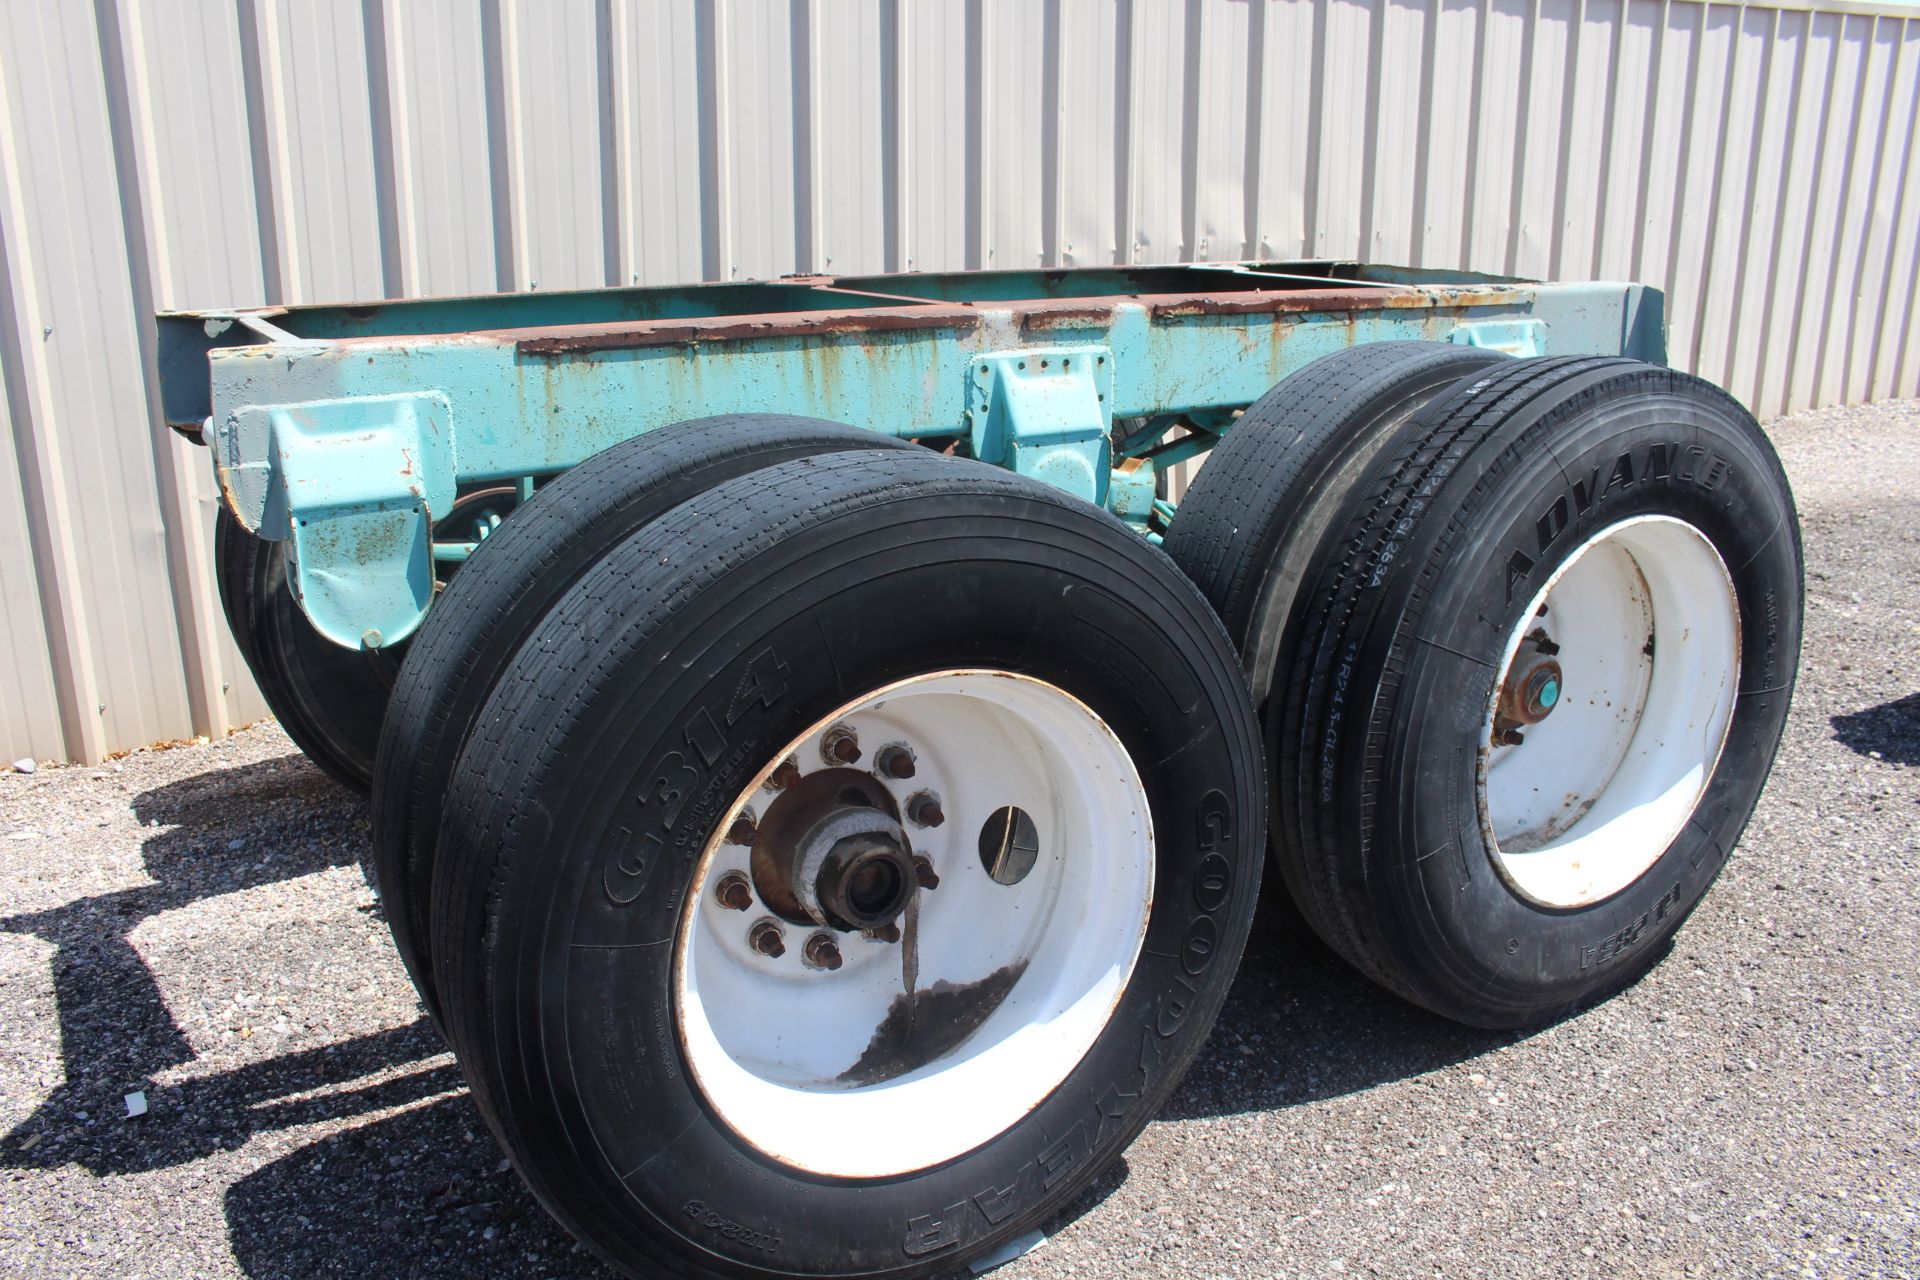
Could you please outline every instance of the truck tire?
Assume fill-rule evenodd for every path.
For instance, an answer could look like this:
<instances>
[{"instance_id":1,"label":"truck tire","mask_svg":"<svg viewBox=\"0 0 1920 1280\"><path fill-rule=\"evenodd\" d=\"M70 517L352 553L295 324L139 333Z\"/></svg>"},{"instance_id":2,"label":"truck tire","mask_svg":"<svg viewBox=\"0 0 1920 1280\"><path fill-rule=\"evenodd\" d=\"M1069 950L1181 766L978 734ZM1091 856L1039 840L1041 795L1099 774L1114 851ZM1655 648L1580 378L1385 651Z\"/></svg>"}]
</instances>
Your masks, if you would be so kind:
<instances>
[{"instance_id":1,"label":"truck tire","mask_svg":"<svg viewBox=\"0 0 1920 1280\"><path fill-rule=\"evenodd\" d=\"M237 647L268 706L295 745L328 776L363 795L369 792L381 720L394 676L394 659L386 653L351 650L331 642L312 626L294 598L286 573L287 542L262 540L249 532L222 505L215 520L216 579L222 606Z\"/></svg>"},{"instance_id":2,"label":"truck tire","mask_svg":"<svg viewBox=\"0 0 1920 1280\"><path fill-rule=\"evenodd\" d=\"M1321 357L1281 381L1244 413L1208 458L1178 507L1163 546L1213 604L1240 650L1257 705L1264 705L1277 672L1290 669L1298 622L1289 630L1301 578L1357 477L1387 436L1419 409L1456 382L1505 357L1491 351L1451 343L1398 341L1364 344Z\"/></svg>"},{"instance_id":3,"label":"truck tire","mask_svg":"<svg viewBox=\"0 0 1920 1280\"><path fill-rule=\"evenodd\" d=\"M500 670L567 587L610 548L656 517L716 484L775 462L835 450L915 447L879 433L815 419L771 414L742 414L687 421L646 433L605 450L541 487L527 504L480 545L440 596L415 637L395 686L377 757L368 876L378 889L397 949L429 1013L438 1019L427 914L442 799L457 755Z\"/></svg>"},{"instance_id":4,"label":"truck tire","mask_svg":"<svg viewBox=\"0 0 1920 1280\"><path fill-rule=\"evenodd\" d=\"M500 678L458 763L444 813L431 923L447 1027L479 1108L544 1206L631 1275L945 1275L1055 1213L1124 1147L1170 1092L1221 1005L1248 930L1261 868L1264 802L1256 721L1230 642L1200 594L1165 557L1108 515L1030 480L966 461L895 452L833 454L783 463L715 487L616 546L551 609Z\"/></svg>"},{"instance_id":5,"label":"truck tire","mask_svg":"<svg viewBox=\"0 0 1920 1280\"><path fill-rule=\"evenodd\" d=\"M1802 610L1802 556L1792 496L1776 455L1749 413L1702 380L1627 359L1548 359L1497 364L1428 405L1381 446L1311 568L1298 659L1273 688L1267 724L1278 793L1276 850L1291 894L1318 934L1363 971L1406 998L1458 1021L1493 1028L1531 1025L1620 989L1651 966L1717 875L1752 812L1780 739L1797 666Z\"/></svg>"}]
</instances>

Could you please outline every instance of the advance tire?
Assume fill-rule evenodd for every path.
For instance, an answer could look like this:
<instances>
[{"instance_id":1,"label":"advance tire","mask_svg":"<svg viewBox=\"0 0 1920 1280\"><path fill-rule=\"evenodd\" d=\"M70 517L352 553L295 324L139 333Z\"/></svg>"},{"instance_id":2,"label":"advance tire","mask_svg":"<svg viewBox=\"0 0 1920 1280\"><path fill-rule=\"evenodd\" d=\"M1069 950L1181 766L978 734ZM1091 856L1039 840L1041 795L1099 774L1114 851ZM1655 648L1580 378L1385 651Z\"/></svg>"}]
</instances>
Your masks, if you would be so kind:
<instances>
[{"instance_id":1,"label":"advance tire","mask_svg":"<svg viewBox=\"0 0 1920 1280\"><path fill-rule=\"evenodd\" d=\"M478 1104L544 1206L632 1275L945 1275L1056 1211L1127 1144L1175 1084L1223 1000L1251 920L1261 866L1263 799L1255 717L1229 641L1204 601L1169 560L1109 516L1018 476L926 454L843 453L781 464L719 486L625 540L566 593L502 675L461 757L444 813L432 919L449 1032ZM1096 1006L1088 1047L998 1135L898 1150L899 1170L886 1171L887 1129L849 1123L847 1144L867 1153L852 1173L823 1171L818 1146L776 1159L730 1093L711 1087L679 959L714 902L700 871L729 838L742 796L757 797L763 824L804 779L761 788L802 734L887 698L889 686L953 672L1056 689L1103 722L1147 799L1150 847L1151 897L1125 984ZM943 838L929 853L941 883L923 895L921 965L939 950L941 896L981 881L997 797L969 792L951 755L918 741L924 776L945 780ZM856 970L852 954L840 972L791 970L792 1008L767 1022L763 1076L807 1066L807 1038L828 1020L806 1013L805 984ZM1019 1042L990 1017L949 1055L971 1061ZM1003 1012L1051 992L1038 957L1013 980ZM787 1082L806 1106L872 1095L867 1088L813 1089ZM970 915L958 937L991 936L1002 919ZM1072 857L1070 840L1056 864L1105 875L1103 860ZM940 1128L956 1111L929 1106L908 1129ZM1106 936L1097 926L1042 931L1065 942ZM935 1054L912 1083L942 1080L948 1059ZM869 1048L865 1031L838 1046L848 1064ZM812 743L794 757L814 777L823 759ZM1073 830L1036 814L1039 841ZM842 935L841 950L887 945ZM1026 1043L1053 1044L1059 1020ZM865 729L862 762L881 757ZM998 750L956 754L994 764ZM761 906L732 915L747 930Z\"/></svg>"},{"instance_id":2,"label":"advance tire","mask_svg":"<svg viewBox=\"0 0 1920 1280\"><path fill-rule=\"evenodd\" d=\"M341 784L364 795L369 791L382 718L394 679L394 659L387 653L353 650L335 644L315 630L295 600L286 573L288 542L263 540L245 530L222 503L215 521L216 579L223 609L237 646L267 704L290 738L320 769Z\"/></svg>"},{"instance_id":3,"label":"advance tire","mask_svg":"<svg viewBox=\"0 0 1920 1280\"><path fill-rule=\"evenodd\" d=\"M1802 608L1802 556L1792 496L1775 454L1753 419L1730 397L1698 379L1626 359L1554 359L1505 362L1436 401L1392 436L1354 490L1349 514L1316 559L1297 665L1274 690L1266 725L1277 770L1279 861L1294 898L1317 933L1368 975L1411 1000L1461 1022L1488 1027L1526 1026L1621 988L1648 968L1715 878L1752 812L1780 739L1797 666ZM1540 701L1514 721L1505 690L1551 656L1559 669L1539 668Z\"/></svg>"},{"instance_id":4,"label":"advance tire","mask_svg":"<svg viewBox=\"0 0 1920 1280\"><path fill-rule=\"evenodd\" d=\"M1264 705L1278 673L1290 670L1299 628L1295 606L1302 576L1366 464L1394 429L1456 382L1506 358L1495 352L1451 343L1406 341L1363 344L1320 358L1279 382L1244 413L1208 458L1180 503L1163 546L1213 604L1241 651L1257 705Z\"/></svg>"},{"instance_id":5,"label":"advance tire","mask_svg":"<svg viewBox=\"0 0 1920 1280\"><path fill-rule=\"evenodd\" d=\"M380 892L387 921L405 966L430 1014L439 1019L427 918L441 805L456 759L501 669L574 580L621 540L674 507L718 484L775 462L837 450L915 448L905 441L837 423L777 414L741 414L685 421L635 437L593 456L539 489L525 507L484 540L440 595L411 643L379 738L368 875Z\"/></svg>"}]
</instances>

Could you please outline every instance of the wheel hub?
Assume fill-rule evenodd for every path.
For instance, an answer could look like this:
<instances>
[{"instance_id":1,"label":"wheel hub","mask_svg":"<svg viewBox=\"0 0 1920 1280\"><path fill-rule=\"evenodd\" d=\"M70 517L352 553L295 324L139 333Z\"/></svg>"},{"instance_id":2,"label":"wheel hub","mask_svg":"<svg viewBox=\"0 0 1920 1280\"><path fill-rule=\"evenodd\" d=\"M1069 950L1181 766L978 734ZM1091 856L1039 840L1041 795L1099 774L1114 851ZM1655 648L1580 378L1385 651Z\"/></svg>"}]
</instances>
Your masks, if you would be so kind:
<instances>
[{"instance_id":1,"label":"wheel hub","mask_svg":"<svg viewBox=\"0 0 1920 1280\"><path fill-rule=\"evenodd\" d=\"M846 808L828 814L783 861L790 870L795 896L815 923L844 931L882 929L903 912L915 886L914 865L901 828L884 815L870 809Z\"/></svg>"},{"instance_id":2,"label":"wheel hub","mask_svg":"<svg viewBox=\"0 0 1920 1280\"><path fill-rule=\"evenodd\" d=\"M730 831L731 843L751 845L751 877L754 892L774 914L793 924L846 931L883 929L904 910L915 881L912 848L899 819L898 804L885 784L868 771L849 767L828 767L803 776L795 769L785 780L762 820Z\"/></svg>"},{"instance_id":3,"label":"wheel hub","mask_svg":"<svg viewBox=\"0 0 1920 1280\"><path fill-rule=\"evenodd\" d=\"M1521 642L1509 667L1509 673L1501 688L1495 718L1495 742L1500 745L1519 745L1523 740L1520 730L1524 726L1539 724L1559 705L1565 690L1562 667L1554 656L1560 652L1560 646L1550 639L1544 628L1535 628Z\"/></svg>"}]
</instances>

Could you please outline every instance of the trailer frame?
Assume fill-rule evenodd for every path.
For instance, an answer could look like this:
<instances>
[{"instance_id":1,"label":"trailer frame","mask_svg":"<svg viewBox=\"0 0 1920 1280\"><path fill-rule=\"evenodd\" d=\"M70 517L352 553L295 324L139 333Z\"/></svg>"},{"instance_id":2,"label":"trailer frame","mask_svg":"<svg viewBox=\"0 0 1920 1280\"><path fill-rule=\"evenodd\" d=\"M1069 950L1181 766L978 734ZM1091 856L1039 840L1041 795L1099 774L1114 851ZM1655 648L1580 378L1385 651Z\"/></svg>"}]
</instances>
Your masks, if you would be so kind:
<instances>
[{"instance_id":1,"label":"trailer frame","mask_svg":"<svg viewBox=\"0 0 1920 1280\"><path fill-rule=\"evenodd\" d=\"M539 482L620 441L682 419L773 410L848 423L1011 468L1106 508L1156 540L1174 510L1157 492L1160 473L1213 447L1243 409L1289 373L1344 346L1403 339L1447 340L1522 355L1616 354L1664 363L1664 305L1658 290L1622 283L1549 284L1491 276L1331 261L841 277L324 306L173 312L159 318L163 405L169 425L210 445L223 499L244 528L267 540L291 539L289 574L300 606L321 633L342 646L379 649L411 635L432 603L437 566L469 556L485 528L434 532L460 495L478 486L513 483L525 498Z\"/></svg>"}]
</instances>

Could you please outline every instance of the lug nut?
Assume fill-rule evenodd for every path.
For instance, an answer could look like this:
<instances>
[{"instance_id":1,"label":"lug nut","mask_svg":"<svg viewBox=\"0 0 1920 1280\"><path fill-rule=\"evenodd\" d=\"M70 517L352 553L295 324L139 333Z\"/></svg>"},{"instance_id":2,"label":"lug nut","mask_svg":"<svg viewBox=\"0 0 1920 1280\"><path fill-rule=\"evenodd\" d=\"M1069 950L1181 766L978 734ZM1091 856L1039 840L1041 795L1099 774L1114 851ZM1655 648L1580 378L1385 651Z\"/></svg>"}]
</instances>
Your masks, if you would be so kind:
<instances>
[{"instance_id":1,"label":"lug nut","mask_svg":"<svg viewBox=\"0 0 1920 1280\"><path fill-rule=\"evenodd\" d=\"M902 745L894 744L882 748L877 758L878 771L884 776L899 780L909 779L915 776L916 766L912 752Z\"/></svg>"},{"instance_id":2,"label":"lug nut","mask_svg":"<svg viewBox=\"0 0 1920 1280\"><path fill-rule=\"evenodd\" d=\"M756 836L756 825L752 813L744 812L735 819L728 829L725 839L727 844L749 846L753 844Z\"/></svg>"},{"instance_id":3,"label":"lug nut","mask_svg":"<svg viewBox=\"0 0 1920 1280\"><path fill-rule=\"evenodd\" d=\"M837 970L842 966L843 961L834 936L826 932L818 932L810 936L803 950L803 959L806 965L812 968L830 971Z\"/></svg>"},{"instance_id":4,"label":"lug nut","mask_svg":"<svg viewBox=\"0 0 1920 1280\"><path fill-rule=\"evenodd\" d=\"M909 798L906 807L907 816L914 824L924 827L938 827L944 822L945 816L937 798L931 792L919 792Z\"/></svg>"},{"instance_id":5,"label":"lug nut","mask_svg":"<svg viewBox=\"0 0 1920 1280\"><path fill-rule=\"evenodd\" d=\"M935 871L929 858L923 855L917 855L914 859L914 869L917 882L922 889L933 890L938 888L940 879Z\"/></svg>"},{"instance_id":6,"label":"lug nut","mask_svg":"<svg viewBox=\"0 0 1920 1280\"><path fill-rule=\"evenodd\" d=\"M749 946L756 952L769 958L779 958L786 950L783 938L783 930L777 922L770 918L763 918L752 926L748 935Z\"/></svg>"},{"instance_id":7,"label":"lug nut","mask_svg":"<svg viewBox=\"0 0 1920 1280\"><path fill-rule=\"evenodd\" d=\"M765 784L767 789L777 791L787 790L800 782L802 776L796 760L790 755L777 766Z\"/></svg>"},{"instance_id":8,"label":"lug nut","mask_svg":"<svg viewBox=\"0 0 1920 1280\"><path fill-rule=\"evenodd\" d=\"M835 725L828 729L822 739L821 749L823 757L829 765L852 765L862 757L855 731L846 725Z\"/></svg>"},{"instance_id":9,"label":"lug nut","mask_svg":"<svg viewBox=\"0 0 1920 1280\"><path fill-rule=\"evenodd\" d=\"M743 911L749 909L753 901L750 883L746 875L739 871L730 871L721 877L715 888L716 900L728 910Z\"/></svg>"},{"instance_id":10,"label":"lug nut","mask_svg":"<svg viewBox=\"0 0 1920 1280\"><path fill-rule=\"evenodd\" d=\"M871 940L892 944L898 943L901 937L900 927L895 923L890 922L878 928L863 931L863 936Z\"/></svg>"}]
</instances>

